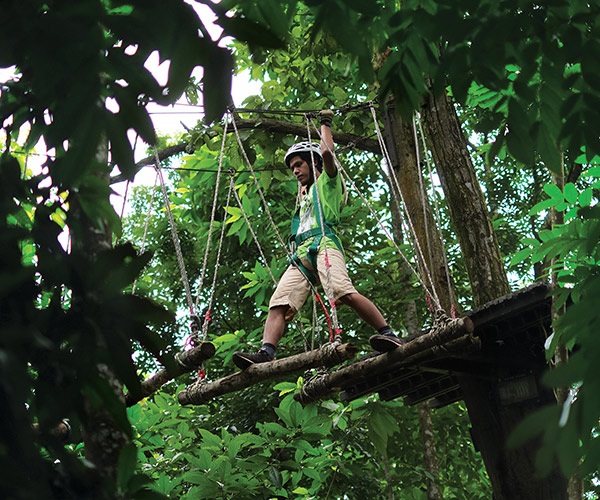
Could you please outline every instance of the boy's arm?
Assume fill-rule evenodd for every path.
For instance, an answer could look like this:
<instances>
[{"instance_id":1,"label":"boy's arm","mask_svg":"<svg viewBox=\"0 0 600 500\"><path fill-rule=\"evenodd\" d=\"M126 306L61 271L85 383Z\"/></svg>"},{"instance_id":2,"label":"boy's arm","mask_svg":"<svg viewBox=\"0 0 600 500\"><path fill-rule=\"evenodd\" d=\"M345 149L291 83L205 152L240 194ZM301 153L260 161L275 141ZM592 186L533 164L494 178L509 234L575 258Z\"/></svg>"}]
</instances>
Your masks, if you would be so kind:
<instances>
[{"instance_id":1,"label":"boy's arm","mask_svg":"<svg viewBox=\"0 0 600 500\"><path fill-rule=\"evenodd\" d=\"M325 171L331 179L337 175L337 168L335 164L333 154L335 146L333 140L331 128L334 112L330 110L324 110L319 113L321 124L321 151L323 159L323 166Z\"/></svg>"}]
</instances>

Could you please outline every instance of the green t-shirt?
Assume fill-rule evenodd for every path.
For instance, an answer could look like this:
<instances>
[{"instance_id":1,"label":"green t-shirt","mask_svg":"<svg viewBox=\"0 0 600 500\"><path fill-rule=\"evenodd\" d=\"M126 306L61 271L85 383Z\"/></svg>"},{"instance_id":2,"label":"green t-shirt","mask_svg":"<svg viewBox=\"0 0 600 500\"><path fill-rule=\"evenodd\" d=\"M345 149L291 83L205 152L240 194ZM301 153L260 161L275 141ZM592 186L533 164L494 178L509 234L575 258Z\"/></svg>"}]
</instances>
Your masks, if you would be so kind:
<instances>
[{"instance_id":1,"label":"green t-shirt","mask_svg":"<svg viewBox=\"0 0 600 500\"><path fill-rule=\"evenodd\" d=\"M334 177L330 177L326 172L323 172L302 199L299 208L299 227L296 233L298 235L310 230L318 227L318 215L314 205L314 193L315 185L318 190L319 200L323 210L323 222L336 225L340 219L340 214L343 197L343 188L341 178L338 171ZM314 236L302 243L296 252L299 257L302 258L307 257L308 249L314 239ZM327 237L326 242L328 248L337 248L334 242L331 238Z\"/></svg>"}]
</instances>

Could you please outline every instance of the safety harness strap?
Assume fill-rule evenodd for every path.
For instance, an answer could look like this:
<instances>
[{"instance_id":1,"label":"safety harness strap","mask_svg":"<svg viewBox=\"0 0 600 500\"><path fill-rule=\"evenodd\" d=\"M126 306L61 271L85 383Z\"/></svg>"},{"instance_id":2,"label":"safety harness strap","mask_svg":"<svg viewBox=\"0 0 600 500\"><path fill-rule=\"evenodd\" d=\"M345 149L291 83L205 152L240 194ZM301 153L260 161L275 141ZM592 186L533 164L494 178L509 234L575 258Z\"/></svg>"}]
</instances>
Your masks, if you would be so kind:
<instances>
[{"instance_id":1,"label":"safety harness strap","mask_svg":"<svg viewBox=\"0 0 600 500\"><path fill-rule=\"evenodd\" d=\"M302 233L296 234L299 228L300 218L299 214L300 209L299 207L292 219L292 226L291 235L289 239L291 249L293 253L291 260L305 275L313 285L318 281L315 274L302 264L301 260L296 251L304 242L311 238L314 238L308 249L307 258L313 268L317 270L317 257L321 241L324 236L330 238L338 249L343 252L343 248L336 234L334 227L335 223L324 222L322 227L321 222L322 217L315 217L317 225L318 226ZM313 203L313 207L319 207L316 183L312 185Z\"/></svg>"}]
</instances>

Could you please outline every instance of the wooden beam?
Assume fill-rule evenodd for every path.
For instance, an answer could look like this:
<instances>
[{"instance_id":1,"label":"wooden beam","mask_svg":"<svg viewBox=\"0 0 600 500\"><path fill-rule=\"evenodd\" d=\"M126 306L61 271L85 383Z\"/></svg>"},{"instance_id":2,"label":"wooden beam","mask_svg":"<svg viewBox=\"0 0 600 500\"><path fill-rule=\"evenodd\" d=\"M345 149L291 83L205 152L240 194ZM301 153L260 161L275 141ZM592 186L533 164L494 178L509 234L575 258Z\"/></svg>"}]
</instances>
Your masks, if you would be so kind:
<instances>
[{"instance_id":1,"label":"wooden beam","mask_svg":"<svg viewBox=\"0 0 600 500\"><path fill-rule=\"evenodd\" d=\"M205 342L188 351L181 351L175 355L176 364L174 369L170 370L163 369L141 383L141 391L136 398L130 393L126 393L125 398L127 407L132 406L142 399L147 397L169 381L182 374L190 372L198 368L202 362L214 356L215 352L215 348L213 344L209 342Z\"/></svg>"},{"instance_id":2,"label":"wooden beam","mask_svg":"<svg viewBox=\"0 0 600 500\"><path fill-rule=\"evenodd\" d=\"M179 402L184 405L189 404L202 404L217 396L243 389L262 381L301 370L317 367L331 367L353 358L357 352L357 348L351 344L327 343L319 349L291 356L270 362L252 365L248 369L233 374L212 382L197 383L180 392L178 396Z\"/></svg>"},{"instance_id":3,"label":"wooden beam","mask_svg":"<svg viewBox=\"0 0 600 500\"><path fill-rule=\"evenodd\" d=\"M347 386L355 379L360 378L387 370L393 365L410 360L412 362L422 359L445 348L445 344L455 342L462 346L464 342L461 337L470 336L474 329L473 322L467 317L452 320L447 323L431 329L428 333L419 336L388 353L364 359L307 382L299 393L294 396L296 400L304 404L317 400L333 391L338 392L342 387Z\"/></svg>"}]
</instances>

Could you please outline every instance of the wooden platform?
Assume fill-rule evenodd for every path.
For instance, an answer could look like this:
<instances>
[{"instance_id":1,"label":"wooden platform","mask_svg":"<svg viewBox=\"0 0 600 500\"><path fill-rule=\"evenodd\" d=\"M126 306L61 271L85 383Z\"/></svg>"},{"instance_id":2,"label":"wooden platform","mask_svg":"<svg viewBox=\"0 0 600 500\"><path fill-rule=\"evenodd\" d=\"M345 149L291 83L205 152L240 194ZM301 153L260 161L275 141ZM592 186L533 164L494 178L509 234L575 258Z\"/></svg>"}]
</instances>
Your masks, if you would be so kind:
<instances>
[{"instance_id":1,"label":"wooden platform","mask_svg":"<svg viewBox=\"0 0 600 500\"><path fill-rule=\"evenodd\" d=\"M428 400L433 408L439 408L463 399L458 379L458 375L469 375L492 381L496 394L490 394L490 398L497 398L503 406L545 397L539 385L539 376L545 368L544 343L550 332L551 300L547 297L549 289L546 284L535 284L493 301L479 309L466 314L475 324L474 334L481 342L467 351L444 354L442 345L433 360L420 360L418 365L404 365L393 366L386 372L352 381L348 386L344 386L340 395L342 401L349 401L370 393L378 392L382 400L390 400L400 397L410 406Z\"/></svg>"}]
</instances>

